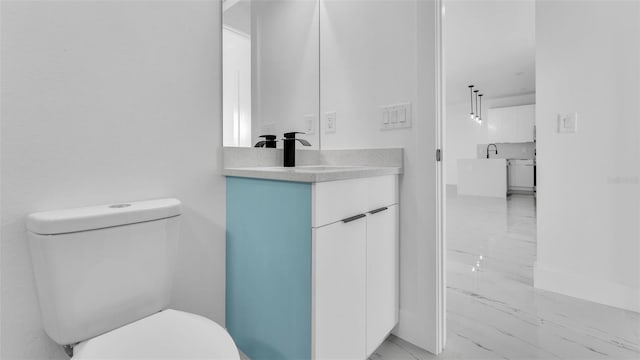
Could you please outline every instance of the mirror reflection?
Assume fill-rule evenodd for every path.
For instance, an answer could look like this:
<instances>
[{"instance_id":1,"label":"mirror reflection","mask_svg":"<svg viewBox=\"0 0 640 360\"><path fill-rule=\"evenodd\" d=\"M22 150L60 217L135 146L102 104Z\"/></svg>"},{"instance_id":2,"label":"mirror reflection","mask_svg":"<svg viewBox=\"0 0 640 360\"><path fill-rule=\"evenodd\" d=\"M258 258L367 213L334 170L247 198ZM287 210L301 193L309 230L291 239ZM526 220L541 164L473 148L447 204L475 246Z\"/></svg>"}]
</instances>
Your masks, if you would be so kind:
<instances>
[{"instance_id":1,"label":"mirror reflection","mask_svg":"<svg viewBox=\"0 0 640 360\"><path fill-rule=\"evenodd\" d=\"M283 148L283 134L289 132L303 132L296 136L311 143L310 149L319 149L319 12L317 0L223 0L223 146L251 147L258 146ZM267 135L275 136L275 144L271 140Z\"/></svg>"}]
</instances>

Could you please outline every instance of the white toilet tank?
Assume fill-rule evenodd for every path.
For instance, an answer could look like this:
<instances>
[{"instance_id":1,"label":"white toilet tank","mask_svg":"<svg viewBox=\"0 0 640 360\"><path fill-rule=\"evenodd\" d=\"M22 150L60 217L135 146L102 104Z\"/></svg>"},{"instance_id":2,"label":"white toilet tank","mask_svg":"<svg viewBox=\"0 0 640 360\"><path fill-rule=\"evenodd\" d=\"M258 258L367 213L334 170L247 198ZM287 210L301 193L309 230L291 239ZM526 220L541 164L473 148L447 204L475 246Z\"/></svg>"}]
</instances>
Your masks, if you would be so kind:
<instances>
[{"instance_id":1,"label":"white toilet tank","mask_svg":"<svg viewBox=\"0 0 640 360\"><path fill-rule=\"evenodd\" d=\"M181 203L176 199L153 200L37 213L29 215L27 219L30 246L42 318L46 332L57 344L68 345L85 340L130 323L166 308L169 304L175 252L178 238Z\"/></svg>"}]
</instances>

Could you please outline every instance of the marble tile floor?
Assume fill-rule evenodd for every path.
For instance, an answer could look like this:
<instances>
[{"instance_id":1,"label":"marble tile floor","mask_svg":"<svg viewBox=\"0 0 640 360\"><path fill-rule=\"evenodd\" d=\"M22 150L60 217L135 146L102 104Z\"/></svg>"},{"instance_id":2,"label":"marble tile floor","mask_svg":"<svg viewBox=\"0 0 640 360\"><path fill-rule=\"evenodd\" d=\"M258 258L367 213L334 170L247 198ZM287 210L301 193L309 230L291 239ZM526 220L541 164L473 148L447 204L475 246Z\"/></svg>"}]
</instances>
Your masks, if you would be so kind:
<instances>
[{"instance_id":1,"label":"marble tile floor","mask_svg":"<svg viewBox=\"0 0 640 360\"><path fill-rule=\"evenodd\" d=\"M640 359L640 314L533 288L533 266L536 254L536 205L534 196L513 195L506 200L476 197L457 196L454 191L449 191L447 198L447 344L444 352L436 356L391 335L369 359L373 360L464 359Z\"/></svg>"}]
</instances>

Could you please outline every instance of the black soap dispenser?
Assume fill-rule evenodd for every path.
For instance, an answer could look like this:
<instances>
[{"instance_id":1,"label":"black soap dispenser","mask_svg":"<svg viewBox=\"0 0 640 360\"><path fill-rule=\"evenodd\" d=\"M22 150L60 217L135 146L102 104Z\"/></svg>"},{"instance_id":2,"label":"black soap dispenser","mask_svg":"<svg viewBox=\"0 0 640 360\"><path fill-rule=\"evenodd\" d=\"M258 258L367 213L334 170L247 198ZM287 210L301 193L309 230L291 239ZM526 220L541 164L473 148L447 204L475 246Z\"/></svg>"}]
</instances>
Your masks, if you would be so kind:
<instances>
[{"instance_id":1,"label":"black soap dispenser","mask_svg":"<svg viewBox=\"0 0 640 360\"><path fill-rule=\"evenodd\" d=\"M276 135L260 135L259 137L265 138L266 139L262 141L258 141L255 145L255 147L276 148L276 144L277 140L276 139Z\"/></svg>"},{"instance_id":2,"label":"black soap dispenser","mask_svg":"<svg viewBox=\"0 0 640 360\"><path fill-rule=\"evenodd\" d=\"M308 141L302 139L298 139L294 136L297 134L305 134L301 132L289 132L284 134L284 140L283 138L284 148L284 160L283 167L295 167L295 142L298 141L305 146L312 146Z\"/></svg>"}]
</instances>

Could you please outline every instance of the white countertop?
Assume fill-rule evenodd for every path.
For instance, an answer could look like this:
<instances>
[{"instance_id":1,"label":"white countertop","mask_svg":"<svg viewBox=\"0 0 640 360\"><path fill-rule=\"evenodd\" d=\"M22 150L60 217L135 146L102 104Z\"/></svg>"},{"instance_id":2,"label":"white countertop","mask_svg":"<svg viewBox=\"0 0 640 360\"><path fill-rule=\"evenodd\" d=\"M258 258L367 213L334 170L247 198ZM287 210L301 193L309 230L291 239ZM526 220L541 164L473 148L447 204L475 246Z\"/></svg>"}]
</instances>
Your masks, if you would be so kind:
<instances>
[{"instance_id":1,"label":"white countertop","mask_svg":"<svg viewBox=\"0 0 640 360\"><path fill-rule=\"evenodd\" d=\"M457 159L458 175L458 194L462 195L483 196L506 198L507 194L507 159Z\"/></svg>"},{"instance_id":2,"label":"white countertop","mask_svg":"<svg viewBox=\"0 0 640 360\"><path fill-rule=\"evenodd\" d=\"M226 168L221 172L226 176L255 178L298 182L307 182L311 183L369 177L397 174L402 172L401 167L363 166L335 165L305 165L307 166L286 167L265 166L263 167L248 167Z\"/></svg>"}]
</instances>

